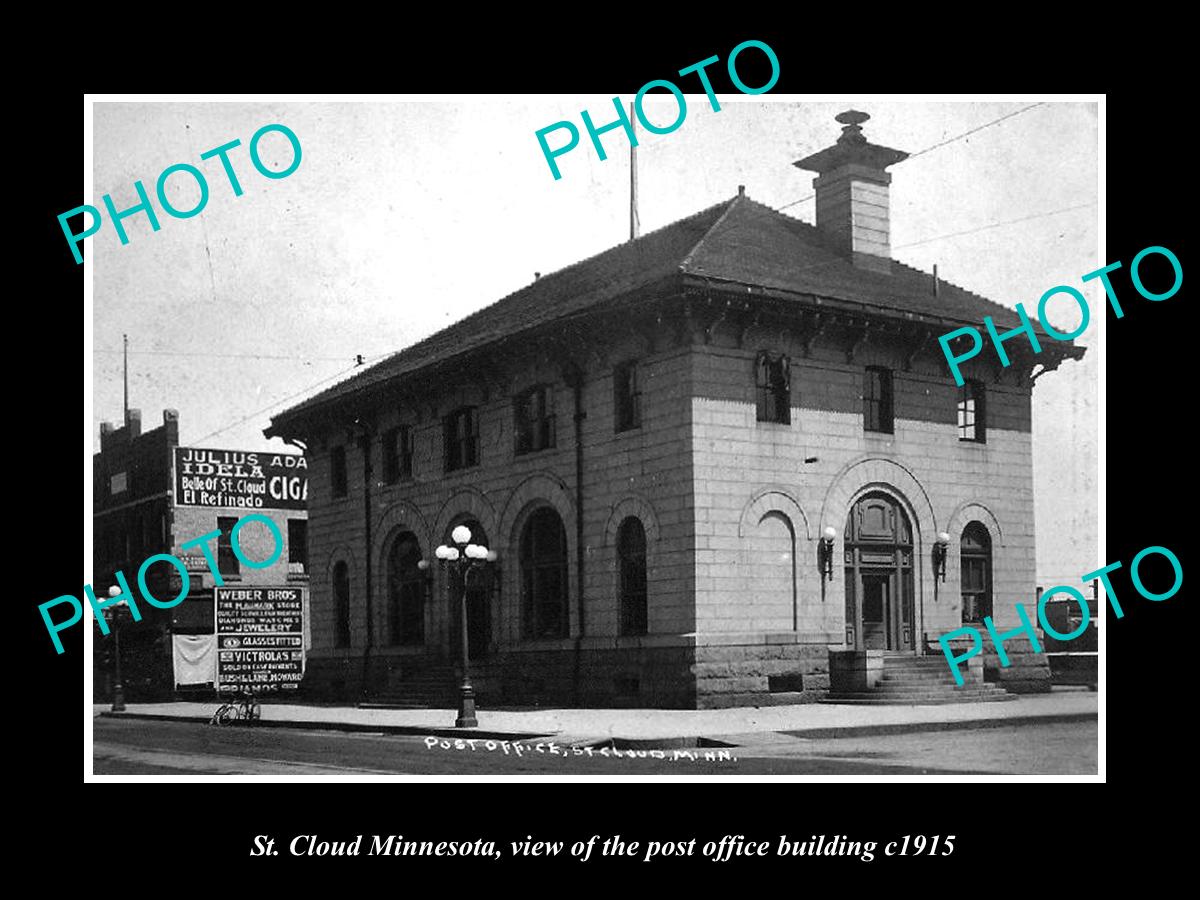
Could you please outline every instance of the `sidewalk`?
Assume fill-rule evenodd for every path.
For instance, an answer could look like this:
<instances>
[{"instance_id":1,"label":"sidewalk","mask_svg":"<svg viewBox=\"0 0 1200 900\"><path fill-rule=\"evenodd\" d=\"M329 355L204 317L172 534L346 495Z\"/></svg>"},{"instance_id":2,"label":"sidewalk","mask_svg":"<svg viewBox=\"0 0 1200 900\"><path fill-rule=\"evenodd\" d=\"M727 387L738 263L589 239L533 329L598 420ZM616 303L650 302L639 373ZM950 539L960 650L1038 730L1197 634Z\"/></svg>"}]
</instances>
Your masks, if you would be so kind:
<instances>
[{"instance_id":1,"label":"sidewalk","mask_svg":"<svg viewBox=\"0 0 1200 900\"><path fill-rule=\"evenodd\" d=\"M454 729L456 711L448 709L388 709L263 703L261 725L418 735L516 739L553 736L558 744L591 745L612 741L615 746L696 746L699 740L737 744L750 737L782 732L800 738L831 738L1097 719L1098 694L1072 691L1023 696L1005 703L969 703L934 706L858 706L821 704L709 710L592 709L478 710L478 729ZM129 704L125 713L110 713L105 705L93 705L94 716L158 719L180 721L209 721L217 703L176 702L155 704Z\"/></svg>"}]
</instances>

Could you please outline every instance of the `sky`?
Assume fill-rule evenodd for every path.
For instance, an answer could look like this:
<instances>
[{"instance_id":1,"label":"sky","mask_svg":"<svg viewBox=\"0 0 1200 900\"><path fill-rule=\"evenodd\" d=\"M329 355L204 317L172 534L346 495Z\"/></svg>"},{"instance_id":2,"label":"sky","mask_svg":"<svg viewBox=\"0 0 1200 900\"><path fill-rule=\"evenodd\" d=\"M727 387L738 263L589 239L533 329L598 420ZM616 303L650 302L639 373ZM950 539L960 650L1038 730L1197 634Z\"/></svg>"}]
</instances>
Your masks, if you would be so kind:
<instances>
[{"instance_id":1,"label":"sky","mask_svg":"<svg viewBox=\"0 0 1200 900\"><path fill-rule=\"evenodd\" d=\"M261 435L272 414L350 375L360 354L368 365L547 274L627 240L629 215L629 146L621 129L603 135L609 158L599 161L579 120L584 108L598 125L615 118L611 96L533 96L354 102L95 102L93 110L93 206L109 193L118 211L137 204L134 182L140 179L152 197L159 174L170 165L187 162L205 172L210 192L206 208L187 220L165 216L156 198L159 232L139 213L124 220L130 243L122 247L109 221L85 245L94 291L93 450L99 450L99 423L122 420L122 334L128 334L130 406L142 410L144 430L158 426L164 407L180 411L180 444L245 450L290 449ZM811 196L812 175L790 164L834 142L841 131L833 116L850 107L871 113L863 131L870 141L914 154L891 168L891 235L894 257L1008 306L1023 302L1032 315L1043 292L1060 283L1081 289L1095 314L1079 340L1089 352L1037 381L1034 393L1034 462L1039 584L1073 583L1097 566L1096 511L1098 333L1103 292L1079 278L1104 264L1097 247L1098 119L1095 103L1072 102L911 102L849 96L843 99L723 95L715 113L703 94L687 96L687 116L671 135L638 134L639 216L643 234L734 196L742 184L750 198L777 208ZM267 179L251 163L247 147L258 128L278 122L292 129L302 146L301 164L288 178ZM560 120L573 120L583 133L578 147L557 159L563 177L554 180L534 133ZM284 136L269 132L258 146L267 168L286 169L293 152ZM195 182L184 172L166 181L167 198L179 210L193 207L199 196ZM244 192L236 197L217 160L200 161L201 153L236 139L242 144L228 153ZM1070 331L1080 316L1068 299L1051 304L1051 324ZM645 103L651 122L670 123L677 113L670 97ZM812 223L815 203L806 198L783 212Z\"/></svg>"}]
</instances>

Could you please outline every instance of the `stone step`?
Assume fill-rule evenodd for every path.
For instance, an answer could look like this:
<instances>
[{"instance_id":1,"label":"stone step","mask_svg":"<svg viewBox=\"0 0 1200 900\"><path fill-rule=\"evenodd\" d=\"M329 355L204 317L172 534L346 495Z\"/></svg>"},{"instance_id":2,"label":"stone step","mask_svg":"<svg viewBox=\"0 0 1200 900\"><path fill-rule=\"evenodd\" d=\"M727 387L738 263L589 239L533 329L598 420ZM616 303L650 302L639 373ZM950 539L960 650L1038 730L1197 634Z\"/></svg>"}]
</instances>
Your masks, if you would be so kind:
<instances>
[{"instance_id":1,"label":"stone step","mask_svg":"<svg viewBox=\"0 0 1200 900\"><path fill-rule=\"evenodd\" d=\"M993 684L987 683L968 682L961 687L950 685L881 685L869 691L833 692L828 697L835 699L868 699L872 697L887 701L904 700L911 702L922 702L928 700L945 700L951 702L961 702L989 697L1002 697L1006 699L1013 695Z\"/></svg>"},{"instance_id":2,"label":"stone step","mask_svg":"<svg viewBox=\"0 0 1200 900\"><path fill-rule=\"evenodd\" d=\"M924 669L929 668L939 668L948 669L948 664L944 656L930 657L883 658L883 669L888 670L910 668Z\"/></svg>"},{"instance_id":3,"label":"stone step","mask_svg":"<svg viewBox=\"0 0 1200 900\"><path fill-rule=\"evenodd\" d=\"M993 693L1001 689L989 684L968 682L961 687L951 685L943 686L913 685L880 685L871 692L891 695L915 693L945 695L950 695L972 691L982 691Z\"/></svg>"},{"instance_id":4,"label":"stone step","mask_svg":"<svg viewBox=\"0 0 1200 900\"><path fill-rule=\"evenodd\" d=\"M972 702L992 698L1008 699L1014 696L1005 692L972 691L954 694L930 693L892 694L880 694L860 692L853 695L843 694L831 695L837 698L854 697L864 699L873 697L882 701L920 703L935 701L956 702Z\"/></svg>"},{"instance_id":5,"label":"stone step","mask_svg":"<svg viewBox=\"0 0 1200 900\"><path fill-rule=\"evenodd\" d=\"M871 694L863 694L830 696L818 702L829 704L864 705L942 705L967 702L1001 702L1019 699L1014 695L1005 692L995 693L989 692L977 698L971 697L940 697L918 700L895 698L885 698Z\"/></svg>"},{"instance_id":6,"label":"stone step","mask_svg":"<svg viewBox=\"0 0 1200 900\"><path fill-rule=\"evenodd\" d=\"M906 684L916 685L925 688L937 689L943 686L947 688L956 688L959 683L955 681L953 677L909 676L883 676L878 683L882 686ZM991 684L991 682L979 682L969 676L964 679L966 684Z\"/></svg>"}]
</instances>

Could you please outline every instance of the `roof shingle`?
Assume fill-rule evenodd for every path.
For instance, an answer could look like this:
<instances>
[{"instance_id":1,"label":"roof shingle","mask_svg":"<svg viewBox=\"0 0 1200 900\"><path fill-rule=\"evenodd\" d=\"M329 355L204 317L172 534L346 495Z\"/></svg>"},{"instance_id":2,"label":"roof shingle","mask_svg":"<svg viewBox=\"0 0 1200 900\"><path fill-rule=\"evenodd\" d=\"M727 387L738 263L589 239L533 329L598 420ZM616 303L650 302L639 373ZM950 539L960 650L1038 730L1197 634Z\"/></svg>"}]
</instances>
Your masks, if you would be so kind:
<instances>
[{"instance_id":1,"label":"roof shingle","mask_svg":"<svg viewBox=\"0 0 1200 900\"><path fill-rule=\"evenodd\" d=\"M800 294L815 295L858 303L892 314L907 312L977 326L989 315L1002 327L1019 325L1015 311L943 280L935 297L931 275L893 261L891 275L860 268L830 248L818 229L740 195L631 241L617 246L544 277L373 366L276 415L266 433L272 436L279 424L309 410L521 332L601 306L631 292L655 284L681 273Z\"/></svg>"}]
</instances>

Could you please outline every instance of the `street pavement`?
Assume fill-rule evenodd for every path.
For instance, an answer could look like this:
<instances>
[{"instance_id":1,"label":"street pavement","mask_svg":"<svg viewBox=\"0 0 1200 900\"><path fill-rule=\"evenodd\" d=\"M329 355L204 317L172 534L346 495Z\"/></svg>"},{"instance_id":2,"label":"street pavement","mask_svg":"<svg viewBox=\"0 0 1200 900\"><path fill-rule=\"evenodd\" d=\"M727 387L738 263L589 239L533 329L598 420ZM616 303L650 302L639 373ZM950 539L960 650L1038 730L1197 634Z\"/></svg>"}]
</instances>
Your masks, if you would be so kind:
<instances>
[{"instance_id":1,"label":"street pavement","mask_svg":"<svg viewBox=\"0 0 1200 900\"><path fill-rule=\"evenodd\" d=\"M1091 691L1054 691L1047 694L1022 696L1004 703L962 703L939 705L869 706L821 704L701 710L627 709L479 709L477 730L455 730L456 711L449 709L390 709L272 703L262 704L263 725L418 735L490 736L516 738L553 735L561 744L592 745L608 740L631 746L695 746L696 739L735 735L788 733L794 737L823 738L1055 722L1096 720L1099 695ZM156 704L129 704L125 716L207 723L216 704L176 702ZM108 715L106 706L95 705L93 715Z\"/></svg>"},{"instance_id":2,"label":"street pavement","mask_svg":"<svg viewBox=\"0 0 1200 900\"><path fill-rule=\"evenodd\" d=\"M720 746L630 751L607 746L572 746L555 738L512 741L327 730L228 726L218 728L195 722L100 717L93 720L95 775L137 774L170 776L215 775L327 776L432 775L699 775L848 774L856 775L1049 774L1097 774L1097 724L1095 720L1052 721L1030 724L985 723L986 727L834 738L811 738L783 732L761 731L732 735Z\"/></svg>"}]
</instances>

